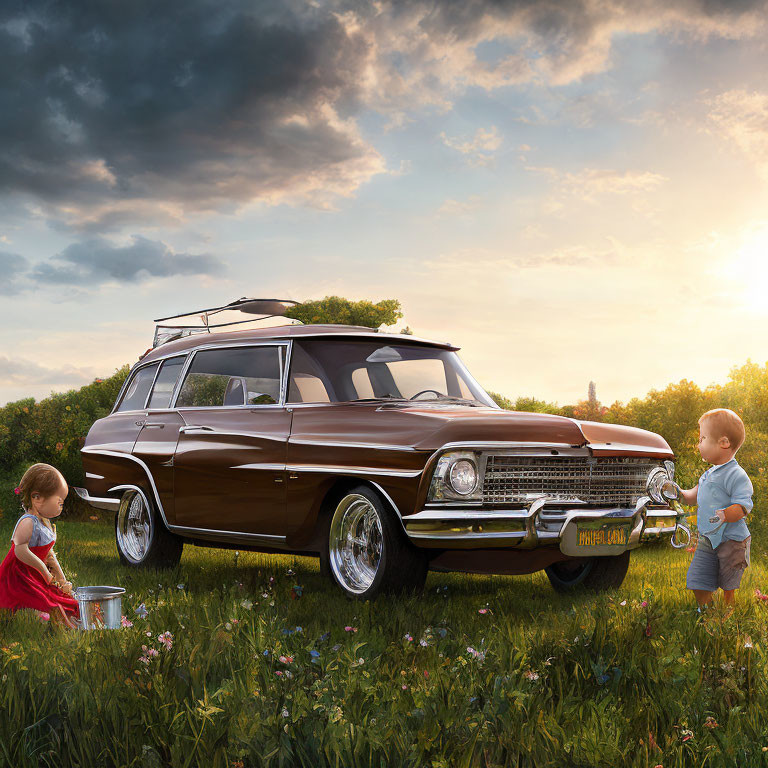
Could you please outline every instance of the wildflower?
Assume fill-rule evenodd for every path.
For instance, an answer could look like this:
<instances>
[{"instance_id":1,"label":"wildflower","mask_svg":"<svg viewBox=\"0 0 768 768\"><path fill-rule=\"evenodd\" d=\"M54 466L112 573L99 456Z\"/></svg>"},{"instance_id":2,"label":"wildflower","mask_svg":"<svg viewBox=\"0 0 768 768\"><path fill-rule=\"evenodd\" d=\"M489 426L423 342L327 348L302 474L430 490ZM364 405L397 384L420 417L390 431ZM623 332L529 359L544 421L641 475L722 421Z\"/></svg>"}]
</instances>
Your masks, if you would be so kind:
<instances>
[{"instance_id":1,"label":"wildflower","mask_svg":"<svg viewBox=\"0 0 768 768\"><path fill-rule=\"evenodd\" d=\"M153 657L159 656L158 655L159 651L158 653L157 649L153 648L149 648L146 652L148 656Z\"/></svg>"},{"instance_id":2,"label":"wildflower","mask_svg":"<svg viewBox=\"0 0 768 768\"><path fill-rule=\"evenodd\" d=\"M685 742L693 738L693 734L692 731L688 730L683 730L681 733L681 741Z\"/></svg>"},{"instance_id":3,"label":"wildflower","mask_svg":"<svg viewBox=\"0 0 768 768\"><path fill-rule=\"evenodd\" d=\"M50 619L50 614L47 612L39 611L37 615L39 620L42 622L48 622Z\"/></svg>"},{"instance_id":4,"label":"wildflower","mask_svg":"<svg viewBox=\"0 0 768 768\"><path fill-rule=\"evenodd\" d=\"M151 637L152 636L152 632L148 630L145 633L147 637Z\"/></svg>"},{"instance_id":5,"label":"wildflower","mask_svg":"<svg viewBox=\"0 0 768 768\"><path fill-rule=\"evenodd\" d=\"M424 670L423 673L423 674L425 678L429 678L429 674L428 670Z\"/></svg>"},{"instance_id":6,"label":"wildflower","mask_svg":"<svg viewBox=\"0 0 768 768\"><path fill-rule=\"evenodd\" d=\"M249 600L245 600L241 601L241 606L247 610L251 610L253 606L253 602Z\"/></svg>"},{"instance_id":7,"label":"wildflower","mask_svg":"<svg viewBox=\"0 0 768 768\"><path fill-rule=\"evenodd\" d=\"M285 673L285 677L289 679L293 677L293 673L289 670L286 670Z\"/></svg>"},{"instance_id":8,"label":"wildflower","mask_svg":"<svg viewBox=\"0 0 768 768\"><path fill-rule=\"evenodd\" d=\"M341 644L337 644L333 646L331 650L335 652L341 648Z\"/></svg>"},{"instance_id":9,"label":"wildflower","mask_svg":"<svg viewBox=\"0 0 768 768\"><path fill-rule=\"evenodd\" d=\"M177 584L177 589L179 590L183 590L185 589L185 585L184 583L181 583Z\"/></svg>"},{"instance_id":10,"label":"wildflower","mask_svg":"<svg viewBox=\"0 0 768 768\"><path fill-rule=\"evenodd\" d=\"M753 644L750 636L745 636L744 647L747 648L753 648Z\"/></svg>"},{"instance_id":11,"label":"wildflower","mask_svg":"<svg viewBox=\"0 0 768 768\"><path fill-rule=\"evenodd\" d=\"M125 615L121 616L121 626L125 628L129 628L133 626L133 624L130 620L129 621Z\"/></svg>"},{"instance_id":12,"label":"wildflower","mask_svg":"<svg viewBox=\"0 0 768 768\"><path fill-rule=\"evenodd\" d=\"M490 611L489 610L488 608L482 608L478 610L479 615L480 614L486 614Z\"/></svg>"},{"instance_id":13,"label":"wildflower","mask_svg":"<svg viewBox=\"0 0 768 768\"><path fill-rule=\"evenodd\" d=\"M292 576L296 574L294 572L293 570L289 568L286 572L287 577L288 576Z\"/></svg>"},{"instance_id":14,"label":"wildflower","mask_svg":"<svg viewBox=\"0 0 768 768\"><path fill-rule=\"evenodd\" d=\"M64 448L63 443L59 442L57 442L55 447L57 451L60 451Z\"/></svg>"},{"instance_id":15,"label":"wildflower","mask_svg":"<svg viewBox=\"0 0 768 768\"><path fill-rule=\"evenodd\" d=\"M429 646L426 640L422 638L420 641L420 646L425 647Z\"/></svg>"},{"instance_id":16,"label":"wildflower","mask_svg":"<svg viewBox=\"0 0 768 768\"><path fill-rule=\"evenodd\" d=\"M359 630L355 627L349 626L345 626L344 629L347 632L349 632L355 633Z\"/></svg>"},{"instance_id":17,"label":"wildflower","mask_svg":"<svg viewBox=\"0 0 768 768\"><path fill-rule=\"evenodd\" d=\"M408 633L406 633L403 639L407 641L407 642L411 642L413 641L413 637Z\"/></svg>"},{"instance_id":18,"label":"wildflower","mask_svg":"<svg viewBox=\"0 0 768 768\"><path fill-rule=\"evenodd\" d=\"M645 631L646 636L650 637L652 633L651 628L650 622L647 622L646 626Z\"/></svg>"},{"instance_id":19,"label":"wildflower","mask_svg":"<svg viewBox=\"0 0 768 768\"><path fill-rule=\"evenodd\" d=\"M524 674L524 675L528 680L532 682L538 680L540 676L536 672L531 670L527 670Z\"/></svg>"},{"instance_id":20,"label":"wildflower","mask_svg":"<svg viewBox=\"0 0 768 768\"><path fill-rule=\"evenodd\" d=\"M276 670L275 673L276 676L281 677L282 677L284 673L280 670Z\"/></svg>"},{"instance_id":21,"label":"wildflower","mask_svg":"<svg viewBox=\"0 0 768 768\"><path fill-rule=\"evenodd\" d=\"M99 516L95 515L92 515L88 517L90 520L97 521L100 519Z\"/></svg>"},{"instance_id":22,"label":"wildflower","mask_svg":"<svg viewBox=\"0 0 768 768\"><path fill-rule=\"evenodd\" d=\"M764 601L768 600L768 594L765 594L761 593L759 589L755 589L755 594L756 596L759 600Z\"/></svg>"},{"instance_id":23,"label":"wildflower","mask_svg":"<svg viewBox=\"0 0 768 768\"><path fill-rule=\"evenodd\" d=\"M648 602L645 600L643 600L640 605L641 605L641 607L645 608L648 606Z\"/></svg>"},{"instance_id":24,"label":"wildflower","mask_svg":"<svg viewBox=\"0 0 768 768\"><path fill-rule=\"evenodd\" d=\"M627 602L626 598L625 600L621 601L619 605L622 606L626 606Z\"/></svg>"},{"instance_id":25,"label":"wildflower","mask_svg":"<svg viewBox=\"0 0 768 768\"><path fill-rule=\"evenodd\" d=\"M288 718L290 715L288 710L286 709L288 708L284 708L282 711L282 715L284 718Z\"/></svg>"},{"instance_id":26,"label":"wildflower","mask_svg":"<svg viewBox=\"0 0 768 768\"><path fill-rule=\"evenodd\" d=\"M291 599L297 599L301 597L303 588L301 585L294 585L291 590Z\"/></svg>"},{"instance_id":27,"label":"wildflower","mask_svg":"<svg viewBox=\"0 0 768 768\"><path fill-rule=\"evenodd\" d=\"M330 632L327 632L320 636L318 642L324 642L328 640L330 636Z\"/></svg>"},{"instance_id":28,"label":"wildflower","mask_svg":"<svg viewBox=\"0 0 768 768\"><path fill-rule=\"evenodd\" d=\"M148 614L148 610L143 602L135 609L135 613L141 618L146 618Z\"/></svg>"},{"instance_id":29,"label":"wildflower","mask_svg":"<svg viewBox=\"0 0 768 768\"><path fill-rule=\"evenodd\" d=\"M226 622L225 627L228 631L232 629L232 625L230 622Z\"/></svg>"},{"instance_id":30,"label":"wildflower","mask_svg":"<svg viewBox=\"0 0 768 768\"><path fill-rule=\"evenodd\" d=\"M270 584L273 584L275 580L273 576L270 576L269 581Z\"/></svg>"},{"instance_id":31,"label":"wildflower","mask_svg":"<svg viewBox=\"0 0 768 768\"><path fill-rule=\"evenodd\" d=\"M309 651L309 655L310 655L312 661L315 662L319 659L320 655L320 654L317 650L313 649Z\"/></svg>"},{"instance_id":32,"label":"wildflower","mask_svg":"<svg viewBox=\"0 0 768 768\"><path fill-rule=\"evenodd\" d=\"M719 727L719 725L715 719L715 718L711 716L707 716L703 726L712 729Z\"/></svg>"},{"instance_id":33,"label":"wildflower","mask_svg":"<svg viewBox=\"0 0 768 768\"><path fill-rule=\"evenodd\" d=\"M406 690L408 688L407 684L403 684L401 687L402 690Z\"/></svg>"},{"instance_id":34,"label":"wildflower","mask_svg":"<svg viewBox=\"0 0 768 768\"><path fill-rule=\"evenodd\" d=\"M158 636L158 641L165 646L166 650L171 650L173 642L173 635L169 631L165 631Z\"/></svg>"},{"instance_id":35,"label":"wildflower","mask_svg":"<svg viewBox=\"0 0 768 768\"><path fill-rule=\"evenodd\" d=\"M287 664L291 663L293 662L293 658L294 657L290 656L281 655L278 660L282 663Z\"/></svg>"}]
</instances>

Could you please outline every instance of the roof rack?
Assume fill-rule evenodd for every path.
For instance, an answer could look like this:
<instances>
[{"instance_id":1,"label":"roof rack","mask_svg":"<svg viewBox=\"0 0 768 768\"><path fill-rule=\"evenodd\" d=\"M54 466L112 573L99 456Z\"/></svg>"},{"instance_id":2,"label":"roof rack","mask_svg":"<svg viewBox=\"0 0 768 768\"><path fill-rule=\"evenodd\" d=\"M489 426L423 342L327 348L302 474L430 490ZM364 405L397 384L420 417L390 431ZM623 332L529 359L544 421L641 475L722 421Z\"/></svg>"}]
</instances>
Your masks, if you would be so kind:
<instances>
[{"instance_id":1,"label":"roof rack","mask_svg":"<svg viewBox=\"0 0 768 768\"><path fill-rule=\"evenodd\" d=\"M202 326L166 325L156 325L153 343L153 348L177 339L199 333L210 333L211 329L243 324L278 316L285 316L285 312L292 306L297 305L301 302L279 299L259 299L243 297L222 306L198 310L157 319L152 322L159 323L168 320L199 315L203 323ZM242 320L214 324L210 324L209 319L212 315L229 310L239 311L248 314L261 316Z\"/></svg>"}]
</instances>

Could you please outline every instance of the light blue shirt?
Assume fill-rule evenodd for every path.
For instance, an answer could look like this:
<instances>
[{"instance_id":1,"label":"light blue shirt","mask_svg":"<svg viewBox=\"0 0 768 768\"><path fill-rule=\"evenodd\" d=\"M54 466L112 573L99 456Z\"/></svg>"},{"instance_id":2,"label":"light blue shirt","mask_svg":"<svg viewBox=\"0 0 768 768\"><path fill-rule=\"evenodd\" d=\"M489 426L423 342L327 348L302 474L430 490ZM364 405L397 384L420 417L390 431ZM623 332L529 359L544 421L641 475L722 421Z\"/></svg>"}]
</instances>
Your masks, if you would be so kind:
<instances>
[{"instance_id":1,"label":"light blue shirt","mask_svg":"<svg viewBox=\"0 0 768 768\"><path fill-rule=\"evenodd\" d=\"M715 549L723 540L742 541L751 535L746 524L746 516L737 521L723 524L709 522L710 517L714 516L716 510L723 509L733 504L740 503L749 514L753 506L752 500L753 486L745 471L734 458L724 464L712 466L703 473L699 481L697 495L697 524L699 531L706 535Z\"/></svg>"}]
</instances>

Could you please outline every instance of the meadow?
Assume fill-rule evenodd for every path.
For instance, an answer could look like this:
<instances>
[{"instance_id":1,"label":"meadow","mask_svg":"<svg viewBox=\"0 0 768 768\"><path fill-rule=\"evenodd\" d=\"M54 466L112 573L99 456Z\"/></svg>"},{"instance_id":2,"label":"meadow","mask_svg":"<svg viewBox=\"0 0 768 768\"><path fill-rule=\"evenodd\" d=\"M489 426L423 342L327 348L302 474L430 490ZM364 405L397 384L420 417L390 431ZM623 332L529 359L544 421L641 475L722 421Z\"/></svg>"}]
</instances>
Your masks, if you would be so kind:
<instances>
[{"instance_id":1,"label":"meadow","mask_svg":"<svg viewBox=\"0 0 768 768\"><path fill-rule=\"evenodd\" d=\"M75 583L124 585L125 629L87 632L66 631L27 614L0 617L0 766L100 766L244 768L254 766L430 766L436 768L482 766L638 766L755 766L768 764L768 603L755 594L768 590L764 552L754 549L731 617L718 608L700 617L683 585L691 553L659 542L635 551L625 583L611 594L564 596L553 591L543 572L524 577L430 573L424 593L365 602L349 601L319 575L316 559L186 547L179 567L171 571L129 571L118 564L110 515L98 520L60 520L56 550L66 573ZM9 513L0 523L4 554L14 520Z\"/></svg>"}]
</instances>

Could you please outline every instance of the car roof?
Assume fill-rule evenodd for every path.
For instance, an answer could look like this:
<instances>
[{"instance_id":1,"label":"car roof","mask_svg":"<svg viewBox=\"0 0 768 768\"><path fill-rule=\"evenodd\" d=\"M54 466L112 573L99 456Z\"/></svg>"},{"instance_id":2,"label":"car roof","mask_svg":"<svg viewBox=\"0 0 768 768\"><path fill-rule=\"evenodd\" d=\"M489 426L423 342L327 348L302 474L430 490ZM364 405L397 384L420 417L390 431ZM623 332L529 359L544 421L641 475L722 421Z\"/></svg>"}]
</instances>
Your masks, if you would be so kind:
<instances>
[{"instance_id":1,"label":"car roof","mask_svg":"<svg viewBox=\"0 0 768 768\"><path fill-rule=\"evenodd\" d=\"M213 333L198 333L163 344L153 349L139 360L142 364L203 346L226 346L233 343L245 343L252 341L285 340L295 338L326 338L330 336L343 339L364 339L426 345L455 351L460 348L446 342L441 342L413 336L409 334L383 333L365 326L324 324L286 324L255 329Z\"/></svg>"}]
</instances>

